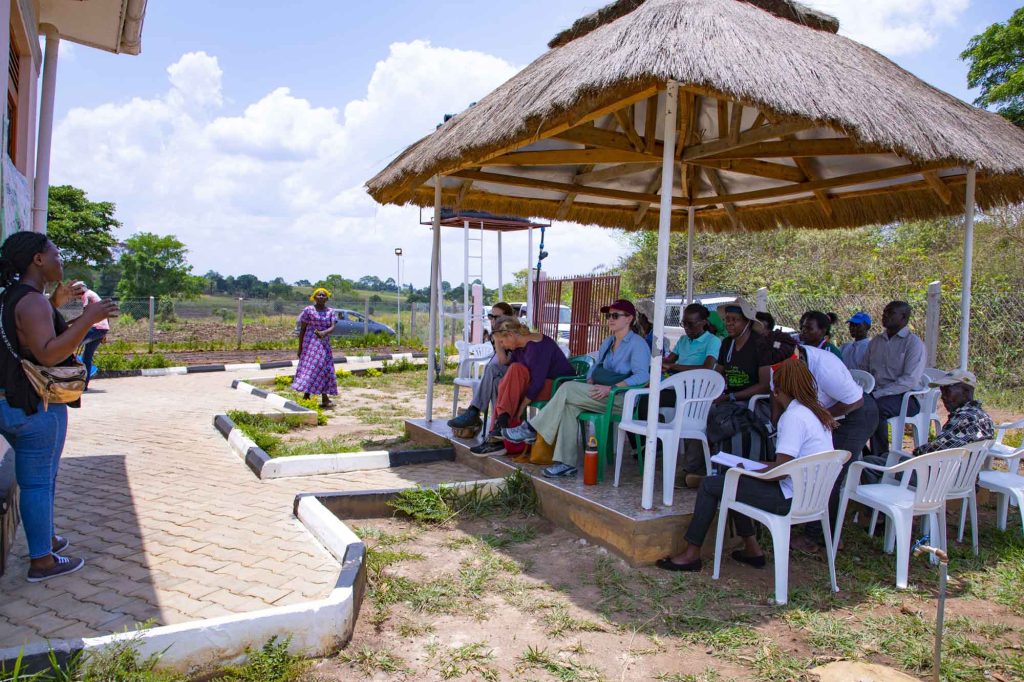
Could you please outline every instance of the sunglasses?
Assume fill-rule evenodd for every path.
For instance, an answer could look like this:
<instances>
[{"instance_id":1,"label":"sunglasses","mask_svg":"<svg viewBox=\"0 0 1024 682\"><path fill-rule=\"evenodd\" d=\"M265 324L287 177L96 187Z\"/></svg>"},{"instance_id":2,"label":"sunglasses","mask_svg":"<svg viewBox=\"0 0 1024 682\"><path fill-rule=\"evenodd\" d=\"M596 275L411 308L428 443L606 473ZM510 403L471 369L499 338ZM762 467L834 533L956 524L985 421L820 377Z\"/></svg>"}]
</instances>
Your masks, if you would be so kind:
<instances>
[{"instance_id":1,"label":"sunglasses","mask_svg":"<svg viewBox=\"0 0 1024 682\"><path fill-rule=\"evenodd\" d=\"M485 316L489 319L495 319L500 316L489 313Z\"/></svg>"},{"instance_id":2,"label":"sunglasses","mask_svg":"<svg viewBox=\"0 0 1024 682\"><path fill-rule=\"evenodd\" d=\"M617 320L624 317L630 317L626 313L616 312L611 312L603 314L606 320L610 319Z\"/></svg>"}]
</instances>

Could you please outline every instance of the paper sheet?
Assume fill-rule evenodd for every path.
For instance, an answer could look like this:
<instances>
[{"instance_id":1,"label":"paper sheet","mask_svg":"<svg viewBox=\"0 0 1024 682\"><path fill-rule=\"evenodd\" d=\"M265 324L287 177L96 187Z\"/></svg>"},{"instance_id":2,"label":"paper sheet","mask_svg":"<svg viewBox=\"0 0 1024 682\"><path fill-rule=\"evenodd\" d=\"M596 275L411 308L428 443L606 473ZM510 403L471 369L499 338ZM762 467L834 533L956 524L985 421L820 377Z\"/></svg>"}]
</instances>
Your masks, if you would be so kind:
<instances>
[{"instance_id":1,"label":"paper sheet","mask_svg":"<svg viewBox=\"0 0 1024 682\"><path fill-rule=\"evenodd\" d=\"M712 462L718 464L728 467L739 467L751 471L759 471L767 468L767 464L757 461L746 459L733 454L720 452L710 458Z\"/></svg>"}]
</instances>

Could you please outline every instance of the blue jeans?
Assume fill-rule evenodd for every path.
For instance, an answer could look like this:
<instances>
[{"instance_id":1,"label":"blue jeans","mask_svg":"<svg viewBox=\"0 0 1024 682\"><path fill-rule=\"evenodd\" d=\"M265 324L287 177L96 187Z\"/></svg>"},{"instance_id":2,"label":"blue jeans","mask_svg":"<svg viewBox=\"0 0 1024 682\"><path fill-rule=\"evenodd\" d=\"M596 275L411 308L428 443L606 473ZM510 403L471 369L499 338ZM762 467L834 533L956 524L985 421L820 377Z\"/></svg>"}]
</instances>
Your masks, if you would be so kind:
<instances>
[{"instance_id":1,"label":"blue jeans","mask_svg":"<svg viewBox=\"0 0 1024 682\"><path fill-rule=\"evenodd\" d=\"M43 412L41 403L38 412L28 417L22 409L10 406L5 399L0 398L0 435L7 439L15 454L16 479L20 489L20 511L28 543L30 558L36 559L44 557L51 553L51 541L55 533L53 518L56 479L66 436L68 417L66 404L50 404L47 411Z\"/></svg>"},{"instance_id":2,"label":"blue jeans","mask_svg":"<svg viewBox=\"0 0 1024 682\"><path fill-rule=\"evenodd\" d=\"M84 346L83 350L82 361L87 370L85 386L88 387L93 365L93 357L97 349L104 338L108 334L108 330L98 329L94 327L89 330L83 341Z\"/></svg>"}]
</instances>

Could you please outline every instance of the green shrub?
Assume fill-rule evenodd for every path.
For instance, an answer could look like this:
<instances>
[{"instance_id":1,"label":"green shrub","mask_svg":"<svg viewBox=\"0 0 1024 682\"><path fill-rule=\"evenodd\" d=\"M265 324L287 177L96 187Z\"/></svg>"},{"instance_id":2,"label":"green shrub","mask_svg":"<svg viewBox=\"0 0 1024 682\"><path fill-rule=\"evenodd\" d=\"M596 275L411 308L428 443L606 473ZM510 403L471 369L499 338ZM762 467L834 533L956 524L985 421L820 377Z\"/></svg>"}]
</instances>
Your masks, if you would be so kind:
<instances>
[{"instance_id":1,"label":"green shrub","mask_svg":"<svg viewBox=\"0 0 1024 682\"><path fill-rule=\"evenodd\" d=\"M219 675L214 678L226 682L296 682L301 679L309 663L296 655L289 653L290 637L278 642L275 635L258 650L246 649L248 660L245 665L227 669L223 675Z\"/></svg>"},{"instance_id":2,"label":"green shrub","mask_svg":"<svg viewBox=\"0 0 1024 682\"><path fill-rule=\"evenodd\" d=\"M379 377L383 376L383 372L381 370L374 368L370 368L365 371L365 376L370 377Z\"/></svg>"},{"instance_id":3,"label":"green shrub","mask_svg":"<svg viewBox=\"0 0 1024 682\"><path fill-rule=\"evenodd\" d=\"M167 357L159 353L130 355L114 352L109 352L105 348L95 355L94 363L99 370L106 371L123 371L169 367L173 364Z\"/></svg>"}]
</instances>

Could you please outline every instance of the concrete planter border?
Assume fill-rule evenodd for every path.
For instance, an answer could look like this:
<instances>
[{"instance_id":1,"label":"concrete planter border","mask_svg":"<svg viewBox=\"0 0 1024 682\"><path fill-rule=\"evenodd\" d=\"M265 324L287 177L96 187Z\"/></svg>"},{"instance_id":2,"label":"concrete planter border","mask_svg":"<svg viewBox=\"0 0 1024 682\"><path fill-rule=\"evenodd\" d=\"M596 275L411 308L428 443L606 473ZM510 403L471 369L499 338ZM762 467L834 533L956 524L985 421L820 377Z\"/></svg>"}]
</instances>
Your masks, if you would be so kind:
<instances>
[{"instance_id":1,"label":"concrete planter border","mask_svg":"<svg viewBox=\"0 0 1024 682\"><path fill-rule=\"evenodd\" d=\"M152 377L228 371L250 371L293 367L297 366L297 360L283 360L258 363L208 364L134 370L98 371L95 378L118 378L123 377L146 376ZM335 364L377 362L422 359L427 357L427 353L399 353L353 356L337 356L333 359Z\"/></svg>"},{"instance_id":2,"label":"concrete planter border","mask_svg":"<svg viewBox=\"0 0 1024 682\"><path fill-rule=\"evenodd\" d=\"M0 649L0 661L10 669L17 658L22 655L23 670L35 671L48 669L47 656L52 650L61 661L80 651L97 652L117 643L132 640L143 658L156 654L161 655L159 667L191 673L210 667L241 663L245 658L245 648L259 648L272 637L291 637L289 649L292 653L310 656L327 656L350 642L366 587L365 544L314 496L305 496L295 504L295 514L311 533L341 564L338 581L327 597L290 606L272 607L251 612L98 637L33 642L23 648Z\"/></svg>"},{"instance_id":3,"label":"concrete planter border","mask_svg":"<svg viewBox=\"0 0 1024 682\"><path fill-rule=\"evenodd\" d=\"M382 469L441 461L454 461L455 453L452 447L389 452L385 450L296 456L279 458L272 458L241 431L227 415L215 415L213 423L215 428L226 439L231 450L242 459L260 480L291 477L308 476L363 470ZM304 412L311 412L302 408Z\"/></svg>"}]
</instances>

